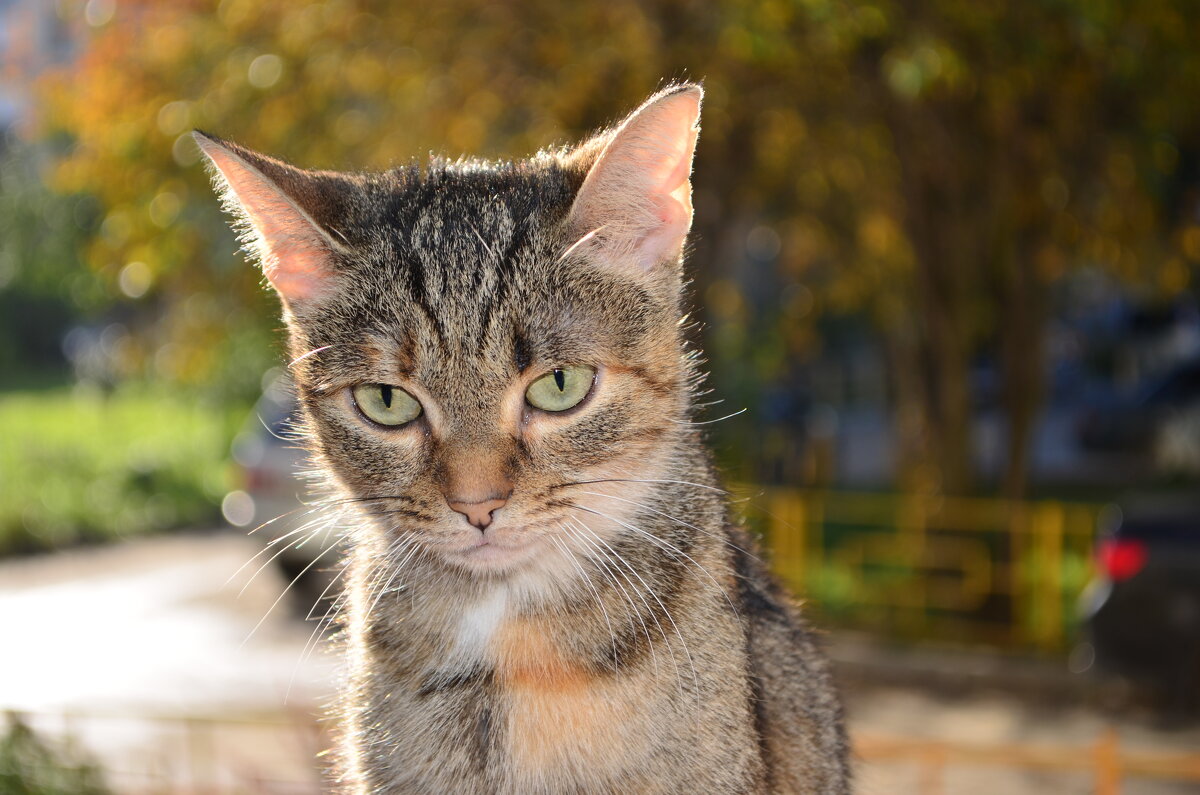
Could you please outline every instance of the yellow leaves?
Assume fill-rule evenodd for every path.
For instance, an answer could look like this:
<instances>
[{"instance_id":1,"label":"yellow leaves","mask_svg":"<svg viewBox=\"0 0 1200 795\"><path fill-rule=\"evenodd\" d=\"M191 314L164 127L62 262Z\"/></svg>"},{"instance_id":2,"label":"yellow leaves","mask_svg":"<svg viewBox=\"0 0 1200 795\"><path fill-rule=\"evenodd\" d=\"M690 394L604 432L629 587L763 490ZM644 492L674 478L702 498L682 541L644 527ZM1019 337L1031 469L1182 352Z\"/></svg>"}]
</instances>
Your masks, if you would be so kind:
<instances>
[{"instance_id":1,"label":"yellow leaves","mask_svg":"<svg viewBox=\"0 0 1200 795\"><path fill-rule=\"evenodd\" d=\"M448 149L453 152L466 154L479 151L486 131L481 119L470 116L459 116L451 121L448 131Z\"/></svg>"},{"instance_id":2,"label":"yellow leaves","mask_svg":"<svg viewBox=\"0 0 1200 795\"><path fill-rule=\"evenodd\" d=\"M1063 179L1055 174L1043 179L1040 186L1040 192L1042 200L1049 209L1056 211L1061 211L1065 209L1070 197L1069 187Z\"/></svg>"},{"instance_id":3,"label":"yellow leaves","mask_svg":"<svg viewBox=\"0 0 1200 795\"><path fill-rule=\"evenodd\" d=\"M364 111L356 107L340 113L334 125L334 133L340 143L347 147L351 148L365 140L369 134L371 121Z\"/></svg>"},{"instance_id":4,"label":"yellow leaves","mask_svg":"<svg viewBox=\"0 0 1200 795\"><path fill-rule=\"evenodd\" d=\"M282 60L279 56L272 53L268 53L258 56L251 61L247 70L247 78L249 83L256 88L263 90L270 89L278 83L284 72L284 65Z\"/></svg>"},{"instance_id":5,"label":"yellow leaves","mask_svg":"<svg viewBox=\"0 0 1200 795\"><path fill-rule=\"evenodd\" d=\"M235 32L248 27L254 20L254 11L259 4L252 0L221 0L217 9L217 17L223 26L231 32Z\"/></svg>"},{"instance_id":6,"label":"yellow leaves","mask_svg":"<svg viewBox=\"0 0 1200 795\"><path fill-rule=\"evenodd\" d=\"M937 87L955 88L969 76L964 63L955 50L945 41L921 37L911 42L893 48L884 55L882 66L887 83L895 94L906 100L915 100Z\"/></svg>"},{"instance_id":7,"label":"yellow leaves","mask_svg":"<svg viewBox=\"0 0 1200 795\"><path fill-rule=\"evenodd\" d=\"M1185 256L1190 260L1194 262L1200 262L1200 226L1193 225L1184 229L1180 236L1180 248Z\"/></svg>"},{"instance_id":8,"label":"yellow leaves","mask_svg":"<svg viewBox=\"0 0 1200 795\"><path fill-rule=\"evenodd\" d=\"M1068 263L1063 253L1056 245L1045 245L1037 253L1035 260L1038 277L1043 283L1050 284L1062 276Z\"/></svg>"},{"instance_id":9,"label":"yellow leaves","mask_svg":"<svg viewBox=\"0 0 1200 795\"><path fill-rule=\"evenodd\" d=\"M154 197L148 206L148 214L153 224L161 229L166 229L175 221L182 207L181 197L177 193L167 190L163 190Z\"/></svg>"},{"instance_id":10,"label":"yellow leaves","mask_svg":"<svg viewBox=\"0 0 1200 795\"><path fill-rule=\"evenodd\" d=\"M906 245L900 229L891 217L881 212L876 211L865 216L860 222L858 232L858 239L860 244L867 253L875 257L884 258L894 255L898 249Z\"/></svg>"},{"instance_id":11,"label":"yellow leaves","mask_svg":"<svg viewBox=\"0 0 1200 795\"><path fill-rule=\"evenodd\" d=\"M802 118L794 108L780 107L768 109L759 114L756 120L757 153L761 163L766 169L777 174L794 158L797 150L804 147L808 131L807 126Z\"/></svg>"},{"instance_id":12,"label":"yellow leaves","mask_svg":"<svg viewBox=\"0 0 1200 795\"><path fill-rule=\"evenodd\" d=\"M856 154L844 153L833 158L830 163L829 172L835 185L844 191L851 193L858 191L863 185L866 177L866 172L862 161Z\"/></svg>"},{"instance_id":13,"label":"yellow leaves","mask_svg":"<svg viewBox=\"0 0 1200 795\"><path fill-rule=\"evenodd\" d=\"M361 94L368 95L383 91L386 86L387 76L386 63L378 57L378 53L370 51L353 52L338 76L340 80L344 81L348 89Z\"/></svg>"},{"instance_id":14,"label":"yellow leaves","mask_svg":"<svg viewBox=\"0 0 1200 795\"><path fill-rule=\"evenodd\" d=\"M145 42L146 49L145 56L150 62L158 64L164 67L185 60L188 56L191 49L192 38L189 31L181 24L167 22L155 29Z\"/></svg>"},{"instance_id":15,"label":"yellow leaves","mask_svg":"<svg viewBox=\"0 0 1200 795\"><path fill-rule=\"evenodd\" d=\"M720 279L712 282L705 293L705 302L716 320L720 321L740 323L744 321L746 307L745 300L736 282L728 279Z\"/></svg>"},{"instance_id":16,"label":"yellow leaves","mask_svg":"<svg viewBox=\"0 0 1200 795\"><path fill-rule=\"evenodd\" d=\"M159 129L162 134L175 138L193 127L191 109L192 103L177 99L162 106L157 115L157 124Z\"/></svg>"},{"instance_id":17,"label":"yellow leaves","mask_svg":"<svg viewBox=\"0 0 1200 795\"><path fill-rule=\"evenodd\" d=\"M1168 140L1158 140L1152 144L1152 158L1157 169L1164 175L1169 175L1174 173L1178 164L1180 155L1178 148Z\"/></svg>"},{"instance_id":18,"label":"yellow leaves","mask_svg":"<svg viewBox=\"0 0 1200 795\"><path fill-rule=\"evenodd\" d=\"M1175 296L1183 292L1188 286L1191 280L1191 271L1183 261L1177 257L1169 258L1160 268L1158 276L1159 287L1169 296Z\"/></svg>"},{"instance_id":19,"label":"yellow leaves","mask_svg":"<svg viewBox=\"0 0 1200 795\"><path fill-rule=\"evenodd\" d=\"M753 50L753 37L745 28L737 24L730 24L723 29L718 40L718 53L724 57L736 60L747 60L751 57Z\"/></svg>"},{"instance_id":20,"label":"yellow leaves","mask_svg":"<svg viewBox=\"0 0 1200 795\"><path fill-rule=\"evenodd\" d=\"M101 237L110 247L119 248L130 240L134 226L132 214L128 207L118 206L108 213L101 225Z\"/></svg>"},{"instance_id":21,"label":"yellow leaves","mask_svg":"<svg viewBox=\"0 0 1200 795\"><path fill-rule=\"evenodd\" d=\"M1133 158L1128 152L1117 150L1110 153L1106 165L1107 176L1118 189L1127 189L1132 187L1137 177L1137 170Z\"/></svg>"}]
</instances>

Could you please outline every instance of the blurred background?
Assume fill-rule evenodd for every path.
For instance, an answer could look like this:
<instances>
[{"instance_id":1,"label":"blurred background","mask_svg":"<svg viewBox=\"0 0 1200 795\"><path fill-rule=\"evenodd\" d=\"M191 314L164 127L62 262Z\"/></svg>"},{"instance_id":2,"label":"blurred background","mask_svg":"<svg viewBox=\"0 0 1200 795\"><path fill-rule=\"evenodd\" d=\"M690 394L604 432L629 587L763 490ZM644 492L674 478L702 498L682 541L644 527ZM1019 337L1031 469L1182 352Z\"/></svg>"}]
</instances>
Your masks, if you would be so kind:
<instances>
[{"instance_id":1,"label":"blurred background","mask_svg":"<svg viewBox=\"0 0 1200 795\"><path fill-rule=\"evenodd\" d=\"M668 79L703 79L707 94L695 173L692 288L710 374L704 420L741 512L822 628L846 695L862 792L1194 792L1200 789L1200 196L1200 11L1183 0L1066 0L1013 4L964 0L645 0L409 3L278 0L0 0L0 606L9 628L0 648L0 792L321 792L316 755L328 742L315 718L337 675L336 657L319 643L336 548L296 549L246 531L301 505L294 450L276 437L290 410L277 370L283 350L277 303L238 254L188 133L197 127L311 168L382 169L433 153L509 158L573 140L622 116Z\"/></svg>"}]
</instances>

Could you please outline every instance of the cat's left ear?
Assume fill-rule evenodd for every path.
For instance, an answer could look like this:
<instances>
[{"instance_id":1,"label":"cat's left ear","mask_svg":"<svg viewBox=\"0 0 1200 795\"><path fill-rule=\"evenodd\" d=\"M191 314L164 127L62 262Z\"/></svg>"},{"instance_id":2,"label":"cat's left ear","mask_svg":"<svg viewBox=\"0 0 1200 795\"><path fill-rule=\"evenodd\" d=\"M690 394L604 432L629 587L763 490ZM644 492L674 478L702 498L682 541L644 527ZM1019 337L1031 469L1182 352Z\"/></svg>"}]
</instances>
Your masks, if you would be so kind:
<instances>
[{"instance_id":1,"label":"cat's left ear","mask_svg":"<svg viewBox=\"0 0 1200 795\"><path fill-rule=\"evenodd\" d=\"M590 254L614 265L631 265L643 271L678 262L692 219L690 172L699 129L698 124L703 92L699 84L676 85L654 95L610 134L588 172L572 206L568 221L571 233Z\"/></svg>"},{"instance_id":2,"label":"cat's left ear","mask_svg":"<svg viewBox=\"0 0 1200 795\"><path fill-rule=\"evenodd\" d=\"M331 224L350 189L343 176L327 172L307 171L197 131L193 137L211 164L215 184L226 208L232 215L248 251L261 267L265 276L289 308L296 309L315 302L334 291L337 279L335 261L345 248Z\"/></svg>"}]
</instances>

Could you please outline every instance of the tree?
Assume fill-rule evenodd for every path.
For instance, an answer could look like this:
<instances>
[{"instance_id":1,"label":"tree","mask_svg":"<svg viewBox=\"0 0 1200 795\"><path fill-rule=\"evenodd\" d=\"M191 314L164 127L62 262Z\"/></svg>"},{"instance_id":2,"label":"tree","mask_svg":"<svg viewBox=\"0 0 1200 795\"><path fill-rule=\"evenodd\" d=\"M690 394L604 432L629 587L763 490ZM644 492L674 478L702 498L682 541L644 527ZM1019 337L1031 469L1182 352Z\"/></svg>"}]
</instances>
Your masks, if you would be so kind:
<instances>
[{"instance_id":1,"label":"tree","mask_svg":"<svg viewBox=\"0 0 1200 795\"><path fill-rule=\"evenodd\" d=\"M269 309L254 273L228 256L232 246L186 134L196 126L312 167L382 168L429 150L507 157L573 138L620 116L666 78L689 76L706 80L707 95L698 160L694 267L711 309L710 339L718 387L749 401L821 351L817 325L834 316L863 315L874 323L887 350L897 421L905 440L907 483L957 492L971 489L969 363L984 348L1002 351L1010 429L1010 493L1020 493L1031 425L1040 404L1043 333L1051 290L1072 268L1101 265L1126 278L1182 290L1200 253L1200 229L1182 216L1177 194L1181 159L1200 149L1190 87L1200 83L1185 4L1161 0L1125 4L1066 0L1013 10L1008 4L954 0L929 3L755 0L614 0L601 4L443 2L434 5L337 0L308 5L280 0L225 0L215 7L201 2L125 3L91 32L79 62L44 83L41 134L75 142L57 167L56 186L95 195L105 213L100 235L86 246L87 264L112 285L135 274L137 291L167 308L144 347L145 361L167 362L166 375L199 381L246 346L224 342L231 330L262 336Z\"/></svg>"}]
</instances>

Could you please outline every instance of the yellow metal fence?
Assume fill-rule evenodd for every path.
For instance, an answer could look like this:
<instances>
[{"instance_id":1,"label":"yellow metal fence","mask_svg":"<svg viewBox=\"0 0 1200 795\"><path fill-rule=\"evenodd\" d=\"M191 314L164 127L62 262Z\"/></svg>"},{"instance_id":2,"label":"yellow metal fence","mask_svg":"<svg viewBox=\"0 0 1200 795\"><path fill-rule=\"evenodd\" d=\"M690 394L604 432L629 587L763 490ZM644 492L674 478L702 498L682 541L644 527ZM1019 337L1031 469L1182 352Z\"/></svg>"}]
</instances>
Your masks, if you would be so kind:
<instances>
[{"instance_id":1,"label":"yellow metal fence","mask_svg":"<svg viewBox=\"0 0 1200 795\"><path fill-rule=\"evenodd\" d=\"M1055 652L1067 646L1074 626L1075 605L1092 571L1092 548L1103 505L1054 501L1018 502L996 499L748 488L738 489L746 517L765 531L774 567L799 594L810 599L826 624L861 627L902 637L977 642Z\"/></svg>"}]
</instances>

